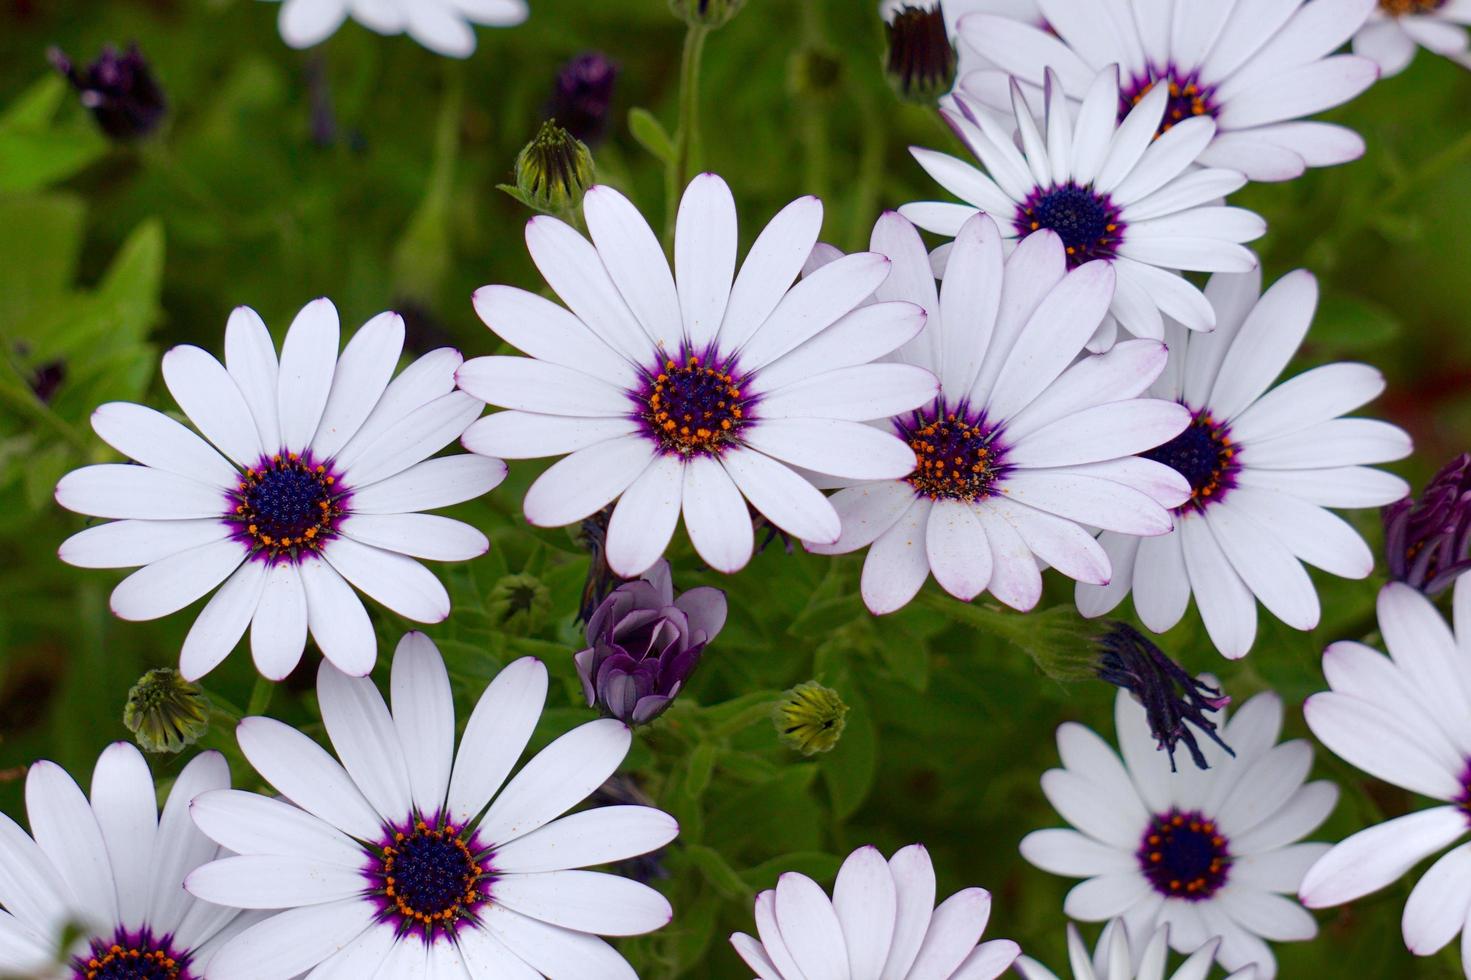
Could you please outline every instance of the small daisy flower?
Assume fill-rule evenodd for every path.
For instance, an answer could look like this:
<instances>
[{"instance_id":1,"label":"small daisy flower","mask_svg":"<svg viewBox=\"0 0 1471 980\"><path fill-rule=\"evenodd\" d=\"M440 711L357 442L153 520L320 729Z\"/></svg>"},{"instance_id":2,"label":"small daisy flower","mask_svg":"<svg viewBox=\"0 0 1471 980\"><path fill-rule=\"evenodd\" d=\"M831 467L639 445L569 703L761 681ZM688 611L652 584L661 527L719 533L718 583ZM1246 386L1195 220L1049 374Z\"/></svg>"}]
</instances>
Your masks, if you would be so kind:
<instances>
[{"instance_id":1,"label":"small daisy flower","mask_svg":"<svg viewBox=\"0 0 1471 980\"><path fill-rule=\"evenodd\" d=\"M460 435L484 406L453 386L461 355L447 347L426 354L393 379L403 344L404 322L395 312L378 315L357 332L338 357L339 315L330 301L320 298L302 309L287 333L279 358L264 322L248 307L234 310L226 328L224 365L198 346L177 346L162 358L163 381L197 432L154 409L126 402L103 405L92 416L93 429L112 447L141 465L106 464L81 467L58 482L56 500L71 511L115 520L84 530L60 545L61 560L85 568L141 567L112 591L111 610L125 620L152 620L178 611L221 586L199 614L183 645L179 668L187 680L196 680L217 666L250 626L253 661L264 676L279 681L298 664L309 631L326 657L351 674L367 674L377 658L373 627L353 586L410 620L435 623L447 617L451 603L442 583L415 558L459 562L485 553L486 536L463 522L417 512L473 499L500 483L507 471L500 461L464 454L428 459Z\"/></svg>"},{"instance_id":2,"label":"small daisy flower","mask_svg":"<svg viewBox=\"0 0 1471 980\"><path fill-rule=\"evenodd\" d=\"M1264 235L1266 224L1255 213L1219 204L1220 199L1246 183L1236 170L1195 168L1193 164L1212 138L1217 124L1207 118L1188 120L1156 138L1156 130L1167 108L1168 94L1162 87L1147 94L1119 125L1115 117L1119 88L1117 67L1109 67L1092 79L1088 95L1075 116L1055 78L1049 88L1045 120L1036 122L1018 87L1013 85L1012 116L1020 134L1020 148L1001 121L988 110L958 94L953 108L940 110L946 120L984 167L984 171L954 157L916 146L912 155L939 184L966 203L919 202L906 205L899 212L925 230L952 237L977 209L993 216L1008 240L1021 240L1046 229L1061 237L1071 267L1102 260L1115 267L1118 287L1106 322L1093 347L1106 350L1118 323L1137 338L1163 339L1163 313L1199 331L1214 326L1214 313L1199 291L1179 271L1245 271L1257 266L1256 256L1241 244Z\"/></svg>"},{"instance_id":3,"label":"small daisy flower","mask_svg":"<svg viewBox=\"0 0 1471 980\"><path fill-rule=\"evenodd\" d=\"M818 884L801 873L783 873L775 889L760 893L755 900L755 919L759 939L740 932L729 937L738 954L762 980L800 980L817 977L844 980L992 980L1008 970L1021 952L1015 942L1005 940L980 941L990 914L992 898L984 888L966 888L935 907L936 878L929 854L922 844L904 847L887 860L875 847L865 846L851 853L839 871L831 900Z\"/></svg>"},{"instance_id":4,"label":"small daisy flower","mask_svg":"<svg viewBox=\"0 0 1471 980\"><path fill-rule=\"evenodd\" d=\"M1113 919L1104 927L1091 958L1076 927L1070 923L1067 930L1072 980L1166 980L1169 945L1169 926L1156 928L1144 944L1131 946L1129 934L1122 920ZM1219 938L1212 938L1187 958L1168 980L1206 980L1214 963L1220 944ZM1017 962L1016 971L1026 980L1059 980L1058 976L1034 959L1023 955ZM1231 974L1226 980L1255 980L1257 973L1255 966L1248 966Z\"/></svg>"},{"instance_id":5,"label":"small daisy flower","mask_svg":"<svg viewBox=\"0 0 1471 980\"><path fill-rule=\"evenodd\" d=\"M313 976L458 977L637 979L628 964L600 935L637 935L660 928L672 918L670 904L650 887L609 873L576 870L642 855L670 843L679 829L670 816L644 805L600 807L562 816L606 782L629 750L632 735L624 724L608 718L582 725L553 742L507 780L534 731L547 693L547 669L527 657L503 669L478 700L456 753L454 704L446 668L435 646L423 634L409 633L400 643L392 664L392 711L369 678L352 678L323 661L317 683L322 718L341 763L305 735L271 718L247 717L236 731L241 750L282 799L238 791L211 792L196 798L191 811L200 830L234 854L194 870L184 885L194 895L228 907L283 911L245 930L218 953L210 980L286 980L310 970Z\"/></svg>"},{"instance_id":6,"label":"small daisy flower","mask_svg":"<svg viewBox=\"0 0 1471 980\"><path fill-rule=\"evenodd\" d=\"M100 755L93 774L90 800L66 771L47 761L29 767L25 790L31 834L0 813L0 975L84 980L119 980L148 977L163 980L196 980L212 973L212 959L222 945L253 919L193 898L181 886L186 875L218 854L218 848L194 827L189 817L189 801L197 794L229 787L229 768L221 755L210 751L195 757L177 776L160 815L154 782L142 753L127 743L114 743ZM56 958L67 936L75 937L62 966Z\"/></svg>"},{"instance_id":7,"label":"small daisy flower","mask_svg":"<svg viewBox=\"0 0 1471 980\"><path fill-rule=\"evenodd\" d=\"M1471 0L1378 0L1367 22L1353 37L1353 52L1371 59L1378 65L1382 76L1387 77L1399 74L1411 63L1418 48L1451 58L1471 68L1466 56L1471 42L1467 29L1471 22Z\"/></svg>"},{"instance_id":8,"label":"small daisy flower","mask_svg":"<svg viewBox=\"0 0 1471 980\"><path fill-rule=\"evenodd\" d=\"M1308 331L1319 297L1315 278L1302 270L1290 273L1262 295L1260 273L1214 277L1205 291L1217 313L1217 329L1212 334L1192 334L1170 323L1170 363L1152 393L1178 402L1190 412L1192 424L1172 442L1144 455L1176 469L1190 483L1191 495L1175 512L1175 531L1149 540L1106 532L1099 538L1116 571L1107 586L1079 585L1078 609L1089 618L1110 612L1132 589L1136 614L1151 631L1164 632L1181 620L1193 595L1210 637L1221 653L1232 659L1247 655L1256 637L1257 600L1292 629L1312 630L1320 618L1319 600L1303 563L1352 580L1369 576L1374 555L1355 529L1325 508L1377 507L1401 499L1410 489L1402 479L1367 466L1408 457L1412 443L1404 431L1383 421L1340 417L1377 397L1384 390L1384 377L1371 366L1345 363L1318 367L1271 388Z\"/></svg>"},{"instance_id":9,"label":"small daisy flower","mask_svg":"<svg viewBox=\"0 0 1471 980\"><path fill-rule=\"evenodd\" d=\"M870 546L860 584L865 602L874 613L894 612L912 600L930 574L953 596L967 601L986 591L1016 609L1031 609L1042 595L1041 561L1080 581L1107 583L1111 574L1108 558L1087 527L1127 528L1129 534L1163 534L1172 527L1168 510L1189 496L1184 480L1168 467L1132 456L1175 438L1190 422L1188 411L1172 401L1138 398L1164 368L1168 353L1159 341L1130 341L1101 356L1077 357L1107 311L1115 280L1114 266L1097 260L1070 271L1061 238L1051 231L1030 236L1004 260L1003 233L988 215L973 216L958 230L943 287L937 290L923 242L914 227L898 214L888 213L876 225L870 247L891 257L895 272L877 294L881 300L907 300L932 312L925 332L898 351L903 360L935 371L941 377L940 397L887 423L918 456L919 466L905 478L882 481L826 481L847 486L831 499L844 525L835 544L808 543L817 553L846 553Z\"/></svg>"},{"instance_id":10,"label":"small daisy flower","mask_svg":"<svg viewBox=\"0 0 1471 980\"><path fill-rule=\"evenodd\" d=\"M446 57L465 58L475 52L476 40L473 24L497 27L515 26L525 21L529 13L526 0L280 0L279 31L284 41L293 48L308 48L325 41L350 17L374 32L388 36L407 34L426 48Z\"/></svg>"},{"instance_id":11,"label":"small daisy flower","mask_svg":"<svg viewBox=\"0 0 1471 980\"><path fill-rule=\"evenodd\" d=\"M1305 739L1275 745L1283 719L1282 701L1269 691L1251 699L1223 726L1234 755L1210 742L1202 747L1212 768L1172 771L1166 755L1157 749L1142 706L1121 691L1114 710L1122 758L1092 730L1072 722L1059 727L1057 738L1063 766L1043 774L1042 790L1061 816L1076 829L1048 829L1029 834L1021 843L1022 856L1044 871L1085 880L1068 892L1066 915L1083 922L1122 918L1130 936L1148 936L1168 925L1170 947L1189 954L1218 936L1218 960L1229 971L1255 965L1262 980L1276 976L1276 960L1266 941L1299 941L1314 938L1318 929L1312 916L1291 899L1309 866L1328 850L1328 844L1297 843L1325 820L1337 803L1337 787L1325 781L1306 783L1314 753Z\"/></svg>"},{"instance_id":12,"label":"small daisy flower","mask_svg":"<svg viewBox=\"0 0 1471 980\"><path fill-rule=\"evenodd\" d=\"M580 521L617 499L604 541L608 563L621 578L638 577L662 555L682 515L692 543L705 562L724 573L740 570L752 556L754 536L748 504L783 531L802 539L830 543L839 539L840 521L831 504L794 467L856 480L901 478L915 468L915 454L899 437L863 423L914 408L935 397L935 376L912 364L870 363L914 337L924 325L925 310L904 301L860 306L889 275L889 259L873 252L842 257L793 286L816 244L824 210L816 197L799 198L777 215L756 240L737 276L735 203L723 179L707 173L692 181L678 210L674 275L652 230L630 202L611 187L594 187L585 196L584 211L592 243L555 217L533 217L525 231L532 258L567 308L515 287L487 285L476 293L474 307L493 332L530 357L492 356L469 360L457 374L464 391L510 410L490 415L470 428L462 442L474 452L512 459L568 454L533 482L522 507L530 523L551 528Z\"/></svg>"},{"instance_id":13,"label":"small daisy flower","mask_svg":"<svg viewBox=\"0 0 1471 980\"><path fill-rule=\"evenodd\" d=\"M1412 954L1432 956L1460 935L1463 970L1471 977L1471 927L1467 927L1471 897L1471 843L1461 843L1471 826L1471 614L1471 578L1463 574L1454 585L1454 632L1426 596L1405 584L1391 582L1378 595L1378 623L1389 657L1356 641L1335 643L1323 655L1323 670L1331 691L1311 696L1303 710L1312 733L1333 753L1372 776L1443 804L1395 818L1348 837L1310 868L1298 892L1310 908L1336 906L1370 894L1399 879L1426 858L1457 844L1431 865L1411 891L1402 918L1403 939Z\"/></svg>"},{"instance_id":14,"label":"small daisy flower","mask_svg":"<svg viewBox=\"0 0 1471 980\"><path fill-rule=\"evenodd\" d=\"M975 14L962 18L959 29L967 45L998 67L967 73L959 87L973 98L1002 109L1007 103L1009 75L1023 82L1034 105L1041 106L1045 71L1056 72L1056 83L1074 101L1089 98L1097 72L1115 65L1122 71L1123 87L1112 106L1121 120L1152 91L1167 92L1165 111L1155 124L1159 134L1191 119L1208 119L1216 124L1199 155L1200 164L1240 171L1253 181L1283 181L1302 175L1307 168L1341 164L1361 157L1365 149L1361 136L1343 127L1305 119L1356 98L1378 78L1378 66L1366 57L1335 53L1364 23L1376 0L1275 0L1265 3L1200 2L1196 0L1037 0L1049 29L1001 16Z\"/></svg>"}]
</instances>

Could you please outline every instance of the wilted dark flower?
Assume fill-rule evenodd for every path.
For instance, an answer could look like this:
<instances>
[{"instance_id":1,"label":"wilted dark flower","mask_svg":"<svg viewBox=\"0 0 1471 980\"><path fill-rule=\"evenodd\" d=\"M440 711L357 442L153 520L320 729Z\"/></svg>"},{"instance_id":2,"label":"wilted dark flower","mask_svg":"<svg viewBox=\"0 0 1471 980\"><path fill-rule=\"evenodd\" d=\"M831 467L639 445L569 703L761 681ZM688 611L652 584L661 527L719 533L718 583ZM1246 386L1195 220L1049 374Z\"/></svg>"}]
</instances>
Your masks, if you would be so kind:
<instances>
[{"instance_id":1,"label":"wilted dark flower","mask_svg":"<svg viewBox=\"0 0 1471 980\"><path fill-rule=\"evenodd\" d=\"M30 386L37 399L44 403L50 403L56 392L65 379L66 375L66 366L64 361L56 360L42 365L35 369L30 380Z\"/></svg>"},{"instance_id":2,"label":"wilted dark flower","mask_svg":"<svg viewBox=\"0 0 1471 980\"><path fill-rule=\"evenodd\" d=\"M809 756L830 751L836 746L845 727L848 708L836 691L810 679L785 692L784 698L773 709L773 721L780 739L803 754Z\"/></svg>"},{"instance_id":3,"label":"wilted dark flower","mask_svg":"<svg viewBox=\"0 0 1471 980\"><path fill-rule=\"evenodd\" d=\"M504 576L495 583L487 599L487 612L499 629L513 633L526 634L534 632L544 625L551 610L551 598L549 589L539 580L533 576L525 574Z\"/></svg>"},{"instance_id":4,"label":"wilted dark flower","mask_svg":"<svg viewBox=\"0 0 1471 980\"><path fill-rule=\"evenodd\" d=\"M554 119L576 138L591 146L600 142L606 133L618 66L601 52L586 52L573 57L558 72L546 113L547 117Z\"/></svg>"},{"instance_id":5,"label":"wilted dark flower","mask_svg":"<svg viewBox=\"0 0 1471 980\"><path fill-rule=\"evenodd\" d=\"M728 611L724 592L710 587L694 588L675 598L668 564L661 559L643 578L622 584L603 601L589 621L587 631L588 648L576 654L575 660L589 706L596 706L606 714L633 725L650 722L668 708L698 664L704 648L722 629Z\"/></svg>"},{"instance_id":6,"label":"wilted dark flower","mask_svg":"<svg viewBox=\"0 0 1471 980\"><path fill-rule=\"evenodd\" d=\"M1462 454L1449 462L1429 481L1418 500L1408 497L1382 510L1389 575L1392 580L1404 582L1428 595L1436 595L1445 589L1464 571L1471 569L1471 460L1471 454Z\"/></svg>"},{"instance_id":7,"label":"wilted dark flower","mask_svg":"<svg viewBox=\"0 0 1471 980\"><path fill-rule=\"evenodd\" d=\"M167 104L162 90L154 78L148 65L134 43L125 54L110 46L104 47L98 59L84 70L78 70L71 60L57 48L50 49L48 56L53 65L68 79L79 94L82 105L91 110L104 132L115 140L130 141L147 135L155 130L165 115Z\"/></svg>"},{"instance_id":8,"label":"wilted dark flower","mask_svg":"<svg viewBox=\"0 0 1471 980\"><path fill-rule=\"evenodd\" d=\"M917 0L901 6L890 14L886 23L887 48L886 69L889 80L899 96L907 101L932 105L954 86L958 62L956 48L947 31L943 11L938 1Z\"/></svg>"},{"instance_id":9,"label":"wilted dark flower","mask_svg":"<svg viewBox=\"0 0 1471 980\"><path fill-rule=\"evenodd\" d=\"M1173 772L1175 768L1174 752L1178 743L1184 742L1198 768L1209 769L1195 734L1187 724L1194 726L1234 757L1234 751L1217 735L1217 724L1206 716L1207 711L1218 711L1231 701L1220 689L1191 676L1133 627L1123 623L1114 623L1097 641L1101 651L1096 670L1098 678L1131 692L1144 706L1150 727L1160 749L1168 752Z\"/></svg>"},{"instance_id":10,"label":"wilted dark flower","mask_svg":"<svg viewBox=\"0 0 1471 980\"><path fill-rule=\"evenodd\" d=\"M201 688L187 681L173 668L160 668L148 672L131 689L124 710L124 724L134 734L136 743L146 751L154 753L177 753L199 740L208 730L210 705Z\"/></svg>"},{"instance_id":11,"label":"wilted dark flower","mask_svg":"<svg viewBox=\"0 0 1471 980\"><path fill-rule=\"evenodd\" d=\"M578 543L589 551L591 559L580 602L577 622L585 623L589 621L600 604L622 580L608 565L605 546L608 523L613 509L611 505L583 520L575 536Z\"/></svg>"},{"instance_id":12,"label":"wilted dark flower","mask_svg":"<svg viewBox=\"0 0 1471 980\"><path fill-rule=\"evenodd\" d=\"M537 135L521 150L516 162L516 185L501 187L535 210L552 215L566 215L578 208L586 191L595 182L595 170L592 156L586 145L572 135L553 119L543 124Z\"/></svg>"}]
</instances>

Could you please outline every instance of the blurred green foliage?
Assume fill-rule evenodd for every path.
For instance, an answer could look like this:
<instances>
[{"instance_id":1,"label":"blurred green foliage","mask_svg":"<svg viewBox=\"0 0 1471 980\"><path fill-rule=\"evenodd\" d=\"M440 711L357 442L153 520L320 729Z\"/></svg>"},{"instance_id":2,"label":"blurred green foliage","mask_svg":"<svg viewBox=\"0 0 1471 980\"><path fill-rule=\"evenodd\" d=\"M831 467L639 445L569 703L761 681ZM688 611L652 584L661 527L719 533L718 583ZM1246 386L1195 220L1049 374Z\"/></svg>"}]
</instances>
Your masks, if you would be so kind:
<instances>
[{"instance_id":1,"label":"blurred green foliage","mask_svg":"<svg viewBox=\"0 0 1471 980\"><path fill-rule=\"evenodd\" d=\"M517 151L536 131L560 61L585 48L605 51L622 66L610 139L595 150L600 178L629 192L659 227L668 205L664 160L674 160L683 28L663 0L534 0L531 23L512 31L481 30L478 54L461 64L350 24L315 52L288 51L275 34L276 6L248 0L0 0L0 809L19 815L24 763L52 757L83 780L102 745L128 735L121 718L130 686L146 668L174 664L193 610L153 624L124 624L107 614L106 593L121 575L68 568L55 559L55 546L84 522L53 505L50 488L68 468L112 457L86 424L95 405L123 398L173 408L155 375L160 350L186 340L219 351L228 310L248 303L279 332L307 299L331 295L351 325L391 306L407 314L418 350L450 343L477 354L496 346L470 310L470 291L489 281L541 288L519 237L527 210L494 187L510 181ZM788 869L828 880L853 846L928 843L945 893L980 883L997 897L988 935L1017 938L1032 955L1062 966L1065 882L1026 866L1015 849L1025 832L1059 822L1039 792L1038 775L1057 761L1051 733L1063 719L1081 719L1111 736L1112 691L1097 683L1054 680L1080 655L1077 620L1063 608L1028 621L931 596L880 622L857 600L858 557L833 560L787 551L778 539L734 579L705 571L682 540L671 554L679 587L713 584L729 591L732 619L679 704L638 740L626 768L683 826L680 842L662 857L677 918L662 934L622 944L644 977L747 978L723 937L751 926L750 899ZM1412 429L1421 451L1402 471L1421 480L1471 434L1471 274L1471 74L1422 54L1413 68L1333 116L1368 137L1366 160L1238 196L1272 223L1261 249L1269 280L1305 264L1323 278L1325 303L1300 365L1353 357L1382 366L1392 383L1377 412ZM957 149L933 113L897 103L881 73L877 5L866 0L754 0L704 46L701 140L688 146L691 166L725 174L742 208L744 242L788 199L812 192L827 201L826 239L846 249L862 247L880 210L936 193L905 151L910 143ZM515 464L505 486L457 512L492 536L489 557L447 570L456 614L431 632L450 662L462 719L487 680L513 657L537 655L555 678L537 745L588 718L571 660L581 638L573 623L587 560L569 533L529 528L517 507L539 464ZM1162 642L1193 669L1217 671L1237 700L1271 686L1289 702L1288 734L1302 737L1301 699L1323 686L1317 656L1327 641L1372 633L1375 583L1348 583L1317 575L1326 614L1318 631L1300 635L1266 618L1252 657L1230 665L1212 653L1194 614ZM52 42L84 62L104 43L140 42L172 102L163 133L132 148L109 146L43 59ZM1278 946L1285 977L1336 975L1351 961L1357 978L1459 977L1456 953L1416 962L1403 951L1398 924L1406 885L1325 915L1319 942ZM839 747L809 760L778 744L768 717L778 692L815 676L851 706ZM1417 804L1319 752L1318 770L1347 790L1322 839L1333 839ZM216 723L200 744L230 754L239 785L256 781L233 747L230 721L254 698L250 658L237 654L206 680ZM491 596L498 579L532 574L550 590L552 616L507 618ZM274 692L268 710L317 734L311 651L301 669ZM377 609L382 668L405 623ZM59 364L65 374L45 401L31 387ZM160 755L153 770L165 784L183 760ZM1048 602L1067 607L1072 590L1052 581ZM1377 541L1375 514L1353 517Z\"/></svg>"}]
</instances>

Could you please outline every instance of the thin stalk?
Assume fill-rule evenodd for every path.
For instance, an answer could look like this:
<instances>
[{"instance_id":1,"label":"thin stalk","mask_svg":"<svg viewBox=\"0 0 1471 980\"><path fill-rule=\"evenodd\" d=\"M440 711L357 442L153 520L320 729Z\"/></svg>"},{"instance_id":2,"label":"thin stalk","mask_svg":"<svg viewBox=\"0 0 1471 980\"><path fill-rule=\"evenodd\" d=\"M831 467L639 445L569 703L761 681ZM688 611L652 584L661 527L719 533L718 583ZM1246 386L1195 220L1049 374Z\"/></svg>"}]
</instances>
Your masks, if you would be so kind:
<instances>
[{"instance_id":1,"label":"thin stalk","mask_svg":"<svg viewBox=\"0 0 1471 980\"><path fill-rule=\"evenodd\" d=\"M257 675L246 711L246 716L260 716L268 709L276 685L264 677Z\"/></svg>"},{"instance_id":2,"label":"thin stalk","mask_svg":"<svg viewBox=\"0 0 1471 980\"><path fill-rule=\"evenodd\" d=\"M698 159L701 145L699 116L700 102L700 78L705 42L709 32L709 27L691 24L686 35L681 62L679 100L679 118L674 140L674 157L668 171L667 190L667 237L672 243L679 197L690 179L693 161Z\"/></svg>"}]
</instances>

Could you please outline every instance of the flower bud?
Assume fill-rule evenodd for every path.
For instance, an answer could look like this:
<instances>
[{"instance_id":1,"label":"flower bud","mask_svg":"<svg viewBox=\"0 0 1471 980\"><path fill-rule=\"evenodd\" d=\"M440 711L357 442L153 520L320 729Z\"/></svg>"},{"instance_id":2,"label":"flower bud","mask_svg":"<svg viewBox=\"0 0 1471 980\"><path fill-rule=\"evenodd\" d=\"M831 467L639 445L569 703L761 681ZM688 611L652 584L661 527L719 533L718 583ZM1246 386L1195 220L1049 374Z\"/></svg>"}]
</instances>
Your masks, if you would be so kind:
<instances>
[{"instance_id":1,"label":"flower bud","mask_svg":"<svg viewBox=\"0 0 1471 980\"><path fill-rule=\"evenodd\" d=\"M519 154L516 163L516 183L514 188L502 187L532 209L555 216L566 216L578 208L586 191L595 181L594 161L588 147L551 119L544 123L536 136Z\"/></svg>"},{"instance_id":2,"label":"flower bud","mask_svg":"<svg viewBox=\"0 0 1471 980\"><path fill-rule=\"evenodd\" d=\"M661 560L640 579L620 585L598 607L587 624L587 647L574 658L589 706L631 725L646 724L668 709L698 664L705 646L722 630L728 609L723 591L702 586L675 597L668 563Z\"/></svg>"},{"instance_id":3,"label":"flower bud","mask_svg":"<svg viewBox=\"0 0 1471 980\"><path fill-rule=\"evenodd\" d=\"M675 15L685 20L688 25L716 28L724 25L740 11L746 0L670 0L670 7ZM811 2L811 0L802 0L802 2Z\"/></svg>"},{"instance_id":4,"label":"flower bud","mask_svg":"<svg viewBox=\"0 0 1471 980\"><path fill-rule=\"evenodd\" d=\"M526 573L501 577L493 587L486 601L487 613L498 628L506 632L525 635L536 632L546 623L552 607L550 591L540 580Z\"/></svg>"},{"instance_id":5,"label":"flower bud","mask_svg":"<svg viewBox=\"0 0 1471 980\"><path fill-rule=\"evenodd\" d=\"M176 754L199 740L208 731L210 704L200 687L187 681L173 668L160 668L147 672L131 689L124 710L124 724L133 734L138 745L147 752Z\"/></svg>"},{"instance_id":6,"label":"flower bud","mask_svg":"<svg viewBox=\"0 0 1471 980\"><path fill-rule=\"evenodd\" d=\"M1175 768L1174 752L1178 743L1184 742L1198 769L1209 769L1195 734L1187 724L1193 726L1234 756L1234 751L1218 736L1216 723L1205 716L1207 711L1218 711L1231 701L1220 689L1192 676L1134 628L1124 623L1113 623L1107 632L1098 639L1097 675L1101 680L1130 691L1145 709L1150 728L1159 749L1168 752L1173 772Z\"/></svg>"},{"instance_id":7,"label":"flower bud","mask_svg":"<svg viewBox=\"0 0 1471 980\"><path fill-rule=\"evenodd\" d=\"M773 721L780 740L807 756L829 752L836 746L844 729L849 709L835 690L826 687L810 679L785 692L783 699L773 708Z\"/></svg>"},{"instance_id":8,"label":"flower bud","mask_svg":"<svg viewBox=\"0 0 1471 980\"><path fill-rule=\"evenodd\" d=\"M552 97L547 106L546 117L556 120L574 137L591 146L601 141L606 132L618 69L617 65L600 52L587 52L572 58L558 72Z\"/></svg>"},{"instance_id":9,"label":"flower bud","mask_svg":"<svg viewBox=\"0 0 1471 980\"><path fill-rule=\"evenodd\" d=\"M132 141L148 135L156 129L166 113L167 104L162 90L135 43L124 54L110 46L104 47L98 59L84 70L78 70L71 60L57 48L50 49L48 56L53 65L67 78L79 94L80 103L93 113L99 125L108 136L119 141Z\"/></svg>"},{"instance_id":10,"label":"flower bud","mask_svg":"<svg viewBox=\"0 0 1471 980\"><path fill-rule=\"evenodd\" d=\"M1430 596L1443 592L1462 572L1471 569L1471 469L1471 454L1462 454L1449 462L1429 481L1418 499L1408 497L1383 509L1386 556L1390 579L1408 584Z\"/></svg>"},{"instance_id":11,"label":"flower bud","mask_svg":"<svg viewBox=\"0 0 1471 980\"><path fill-rule=\"evenodd\" d=\"M954 43L948 34L940 0L915 0L891 5L886 14L886 72L892 86L902 100L932 106L953 88L956 78L958 59Z\"/></svg>"}]
</instances>

